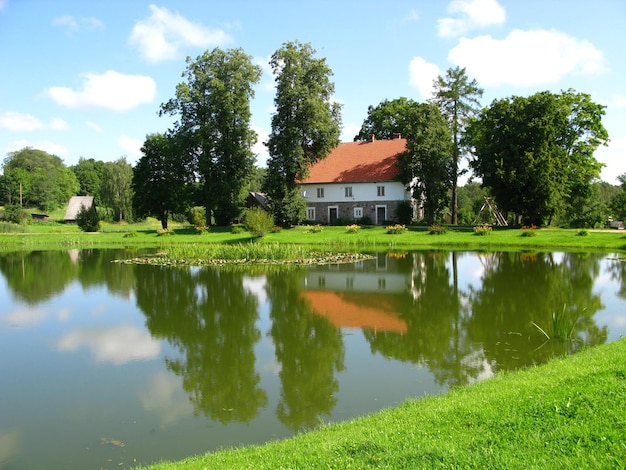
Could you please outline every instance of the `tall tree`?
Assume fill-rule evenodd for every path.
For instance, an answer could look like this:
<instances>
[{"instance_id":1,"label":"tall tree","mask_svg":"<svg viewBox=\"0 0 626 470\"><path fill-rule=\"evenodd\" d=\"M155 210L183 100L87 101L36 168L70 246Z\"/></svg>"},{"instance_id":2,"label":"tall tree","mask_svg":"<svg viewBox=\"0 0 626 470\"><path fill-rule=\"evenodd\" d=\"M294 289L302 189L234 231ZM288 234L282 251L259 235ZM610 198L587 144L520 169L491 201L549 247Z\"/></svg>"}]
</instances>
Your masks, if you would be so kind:
<instances>
[{"instance_id":1,"label":"tall tree","mask_svg":"<svg viewBox=\"0 0 626 470\"><path fill-rule=\"evenodd\" d=\"M100 188L104 177L104 162L95 160L92 158L88 159L80 156L78 163L70 168L77 177L80 187L78 194L84 196L89 195L94 197L94 200L97 205L101 204Z\"/></svg>"},{"instance_id":2,"label":"tall tree","mask_svg":"<svg viewBox=\"0 0 626 470\"><path fill-rule=\"evenodd\" d=\"M152 134L147 136L141 150L143 154L133 171L133 189L134 197L133 201L136 215L140 217L151 215L156 217L161 223L163 229L167 229L169 216L173 213L183 213L190 205L193 186L193 172L189 161L184 158L185 153L180 150L174 136L159 134Z\"/></svg>"},{"instance_id":3,"label":"tall tree","mask_svg":"<svg viewBox=\"0 0 626 470\"><path fill-rule=\"evenodd\" d=\"M286 43L272 55L270 63L276 79L276 96L274 100L276 111L272 117L272 129L267 144L270 156L264 189L267 194L267 201L277 224L286 225L296 223L303 218L304 202L300 196L297 184L307 176L309 167L318 161L325 158L331 150L339 144L341 121L341 106L331 100L335 85L329 80L332 73L325 60L316 58L316 51L308 44L302 44L296 41Z\"/></svg>"},{"instance_id":4,"label":"tall tree","mask_svg":"<svg viewBox=\"0 0 626 470\"><path fill-rule=\"evenodd\" d=\"M101 189L102 203L112 211L113 220L131 222L133 219L133 213L132 209L133 193L132 185L133 171L132 166L127 162L125 157L121 157L117 161L104 163L104 173L105 177Z\"/></svg>"},{"instance_id":5,"label":"tall tree","mask_svg":"<svg viewBox=\"0 0 626 470\"><path fill-rule=\"evenodd\" d=\"M480 117L472 121L467 129L466 142L472 146L475 158L470 163L476 173L490 190L504 210L512 211L522 217L524 223L539 225L576 202L580 197L591 193L590 184L599 176L602 165L592 156L595 149L608 141L608 134L602 123L604 106L595 104L589 96L568 90L557 95L550 92L540 92L526 98L517 96L495 101L481 113Z\"/></svg>"},{"instance_id":6,"label":"tall tree","mask_svg":"<svg viewBox=\"0 0 626 470\"><path fill-rule=\"evenodd\" d=\"M67 168L59 157L37 149L27 147L21 150L9 153L4 162L3 168L4 176L4 187L7 192L6 199L10 203L36 206L46 211L55 209L66 203L79 189L77 179L71 170Z\"/></svg>"},{"instance_id":7,"label":"tall tree","mask_svg":"<svg viewBox=\"0 0 626 470\"><path fill-rule=\"evenodd\" d=\"M403 97L391 100L386 99L376 106L368 106L368 111L367 116L354 140L359 141L369 140L370 136L374 135L378 139L392 139L398 134L405 137L411 126L411 120L415 113L414 112L417 102Z\"/></svg>"},{"instance_id":8,"label":"tall tree","mask_svg":"<svg viewBox=\"0 0 626 470\"><path fill-rule=\"evenodd\" d=\"M206 211L207 225L211 224L213 212L219 225L229 224L239 213L243 203L243 190L253 171L254 161L252 146L256 143L257 135L250 127L250 101L254 94L253 85L261 79L261 67L252 64L252 58L241 49L222 50L216 47L212 52L207 51L194 60L187 58L187 67L182 75L187 81L177 84L175 97L161 105L160 115L179 115L174 132L183 144L184 149L195 157L195 166L202 183L204 204Z\"/></svg>"},{"instance_id":9,"label":"tall tree","mask_svg":"<svg viewBox=\"0 0 626 470\"><path fill-rule=\"evenodd\" d=\"M452 154L453 170L451 184L451 216L453 225L458 223L458 202L457 187L458 177L464 173L459 168L462 151L461 143L463 133L468 122L480 109L479 99L483 96L483 89L478 87L477 80L468 78L465 68L458 67L447 69L445 77L439 76L434 83L434 100L440 108L447 120L453 141Z\"/></svg>"}]
</instances>

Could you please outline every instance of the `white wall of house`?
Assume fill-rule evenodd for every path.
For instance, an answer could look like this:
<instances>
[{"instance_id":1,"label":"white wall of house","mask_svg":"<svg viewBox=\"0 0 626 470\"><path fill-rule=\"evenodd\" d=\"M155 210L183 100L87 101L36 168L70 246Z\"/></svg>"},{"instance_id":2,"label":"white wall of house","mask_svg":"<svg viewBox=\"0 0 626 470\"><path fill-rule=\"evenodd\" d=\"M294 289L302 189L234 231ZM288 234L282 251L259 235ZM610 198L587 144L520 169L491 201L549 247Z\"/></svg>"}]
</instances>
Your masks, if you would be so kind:
<instances>
[{"instance_id":1,"label":"white wall of house","mask_svg":"<svg viewBox=\"0 0 626 470\"><path fill-rule=\"evenodd\" d=\"M404 184L393 181L384 181L382 182L347 183L302 184L302 187L305 199L310 202L315 203L354 202L370 202L374 201L383 203L386 202L408 200L411 195L406 190ZM318 190L323 191L323 197L318 197ZM378 187L384 188L384 192L381 196ZM347 194L345 189L350 187Z\"/></svg>"}]
</instances>

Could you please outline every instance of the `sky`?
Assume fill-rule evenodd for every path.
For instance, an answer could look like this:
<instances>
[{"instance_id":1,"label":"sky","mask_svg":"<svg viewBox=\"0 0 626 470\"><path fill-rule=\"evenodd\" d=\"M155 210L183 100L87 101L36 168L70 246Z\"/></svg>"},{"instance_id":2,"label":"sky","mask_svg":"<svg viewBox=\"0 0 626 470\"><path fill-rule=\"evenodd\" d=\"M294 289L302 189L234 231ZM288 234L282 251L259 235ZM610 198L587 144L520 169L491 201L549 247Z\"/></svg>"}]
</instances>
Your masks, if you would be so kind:
<instances>
[{"instance_id":1,"label":"sky","mask_svg":"<svg viewBox=\"0 0 626 470\"><path fill-rule=\"evenodd\" d=\"M615 185L617 176L626 173L626 32L626 0L393 0L385 3L378 0L264 0L165 0L161 1L123 0L94 1L74 0L0 0L0 158L5 159L8 153L29 146L57 155L70 167L82 157L111 162L124 156L133 166L141 156L140 149L147 135L171 128L175 118L158 116L159 106L175 96L176 85L182 82L186 56L194 59L207 50L241 48L264 70L251 104L252 126L260 138L254 149L259 166L265 166L268 155L264 143L271 128L275 89L268 58L286 42L310 43L333 71L334 100L342 104L342 141L352 141L367 115L367 108L402 96L422 103L431 97L433 79L458 65L485 90L480 105L487 106L496 99L529 95L546 90L557 93L569 89L590 94L594 101L607 107L603 122L612 141L595 152L595 157L604 164L601 179Z\"/></svg>"}]
</instances>

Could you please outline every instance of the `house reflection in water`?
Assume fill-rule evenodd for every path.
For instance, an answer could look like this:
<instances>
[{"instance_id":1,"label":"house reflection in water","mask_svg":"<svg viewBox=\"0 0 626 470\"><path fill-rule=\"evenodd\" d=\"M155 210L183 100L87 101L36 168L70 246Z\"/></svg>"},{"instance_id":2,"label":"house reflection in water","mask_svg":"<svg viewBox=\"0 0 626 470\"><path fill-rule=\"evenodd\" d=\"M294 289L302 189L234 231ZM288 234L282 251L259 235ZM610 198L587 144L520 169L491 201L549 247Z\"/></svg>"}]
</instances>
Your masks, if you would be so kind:
<instances>
[{"instance_id":1,"label":"house reflection in water","mask_svg":"<svg viewBox=\"0 0 626 470\"><path fill-rule=\"evenodd\" d=\"M381 252L375 260L343 265L330 265L311 267L304 281L304 288L301 294L310 304L315 313L326 318L338 328L355 328L404 334L407 330L407 324L400 314L398 295L406 291L407 281L407 274L402 274L397 270L387 271L387 263L394 261L387 259L387 255Z\"/></svg>"}]
</instances>

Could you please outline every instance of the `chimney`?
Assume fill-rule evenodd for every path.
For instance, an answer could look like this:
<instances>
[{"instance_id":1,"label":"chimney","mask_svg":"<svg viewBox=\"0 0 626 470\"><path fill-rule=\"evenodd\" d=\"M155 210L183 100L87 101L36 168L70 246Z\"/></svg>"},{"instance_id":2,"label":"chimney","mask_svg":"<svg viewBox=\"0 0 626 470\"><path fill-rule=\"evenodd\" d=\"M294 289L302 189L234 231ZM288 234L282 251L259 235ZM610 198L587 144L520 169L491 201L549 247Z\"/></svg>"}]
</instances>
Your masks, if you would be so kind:
<instances>
[{"instance_id":1,"label":"chimney","mask_svg":"<svg viewBox=\"0 0 626 470\"><path fill-rule=\"evenodd\" d=\"M370 134L369 137L369 142L374 142L375 140L375 134Z\"/></svg>"},{"instance_id":2,"label":"chimney","mask_svg":"<svg viewBox=\"0 0 626 470\"><path fill-rule=\"evenodd\" d=\"M401 133L394 133L393 138L396 139L401 139L402 137L401 138Z\"/></svg>"}]
</instances>

